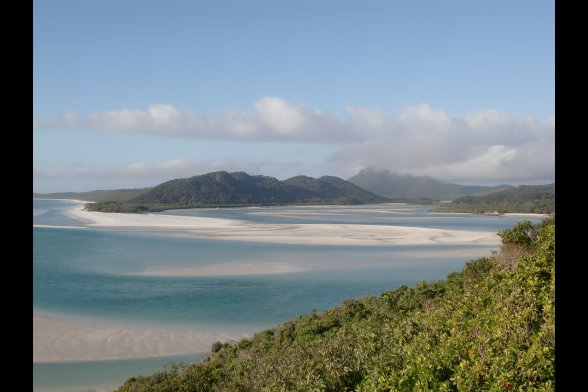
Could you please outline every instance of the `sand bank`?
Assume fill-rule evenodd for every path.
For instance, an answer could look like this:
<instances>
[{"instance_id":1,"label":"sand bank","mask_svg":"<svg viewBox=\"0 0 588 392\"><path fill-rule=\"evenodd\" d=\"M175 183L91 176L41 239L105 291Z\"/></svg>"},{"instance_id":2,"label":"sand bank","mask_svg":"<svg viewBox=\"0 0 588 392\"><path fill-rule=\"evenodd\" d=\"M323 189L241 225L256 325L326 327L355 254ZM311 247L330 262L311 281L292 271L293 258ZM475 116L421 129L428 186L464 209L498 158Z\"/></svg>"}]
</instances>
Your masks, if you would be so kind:
<instances>
[{"instance_id":1,"label":"sand bank","mask_svg":"<svg viewBox=\"0 0 588 392\"><path fill-rule=\"evenodd\" d=\"M42 228L54 228L61 229L86 229L89 227L81 226L75 226L55 225L37 224L33 224L33 227Z\"/></svg>"},{"instance_id":2,"label":"sand bank","mask_svg":"<svg viewBox=\"0 0 588 392\"><path fill-rule=\"evenodd\" d=\"M547 218L551 215L548 214L532 213L505 213L502 215L509 216L521 217L538 218Z\"/></svg>"},{"instance_id":3,"label":"sand bank","mask_svg":"<svg viewBox=\"0 0 588 392\"><path fill-rule=\"evenodd\" d=\"M206 266L201 266L153 268L147 270L139 274L149 276L235 276L258 275L265 275L289 273L304 271L303 267L298 265L285 263L225 263Z\"/></svg>"},{"instance_id":4,"label":"sand bank","mask_svg":"<svg viewBox=\"0 0 588 392\"><path fill-rule=\"evenodd\" d=\"M190 354L197 352L209 351L212 343L216 341L238 340L254 332L253 328L216 328L210 327L197 330L178 327L144 327L93 322L43 314L33 312L33 362L77 361L82 360L126 359L131 358Z\"/></svg>"},{"instance_id":5,"label":"sand bank","mask_svg":"<svg viewBox=\"0 0 588 392\"><path fill-rule=\"evenodd\" d=\"M438 244L479 244L497 246L500 238L494 233L482 231L448 230L415 227L353 224L279 224L257 223L231 219L155 214L135 214L91 212L82 210L82 207L75 207L68 210L69 216L84 221L91 227L128 229L217 239L258 242L294 244L341 245L415 245Z\"/></svg>"}]
</instances>

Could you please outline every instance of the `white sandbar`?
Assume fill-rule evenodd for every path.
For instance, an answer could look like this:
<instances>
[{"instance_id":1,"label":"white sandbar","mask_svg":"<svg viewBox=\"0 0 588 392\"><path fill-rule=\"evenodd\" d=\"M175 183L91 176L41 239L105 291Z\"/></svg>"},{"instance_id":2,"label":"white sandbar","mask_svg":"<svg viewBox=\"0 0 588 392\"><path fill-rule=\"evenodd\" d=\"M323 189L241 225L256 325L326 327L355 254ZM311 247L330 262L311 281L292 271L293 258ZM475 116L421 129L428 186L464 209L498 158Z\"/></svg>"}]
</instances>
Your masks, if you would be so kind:
<instances>
[{"instance_id":1,"label":"white sandbar","mask_svg":"<svg viewBox=\"0 0 588 392\"><path fill-rule=\"evenodd\" d=\"M414 245L437 244L471 244L498 245L500 240L496 233L481 231L454 230L399 226L348 224L298 224L256 223L232 219L154 214L137 214L90 212L83 210L81 206L67 210L70 216L84 221L91 227L128 229L229 240L272 243L293 244L356 245Z\"/></svg>"},{"instance_id":2,"label":"white sandbar","mask_svg":"<svg viewBox=\"0 0 588 392\"><path fill-rule=\"evenodd\" d=\"M298 272L305 269L301 266L285 263L231 263L229 264L219 264L204 266L174 267L165 267L151 268L139 274L149 276L234 276L257 275L265 275Z\"/></svg>"},{"instance_id":3,"label":"white sandbar","mask_svg":"<svg viewBox=\"0 0 588 392\"><path fill-rule=\"evenodd\" d=\"M217 341L238 340L253 332L253 328L232 328L209 328L192 329L172 327L146 327L110 324L103 322L94 322L38 313L33 312L33 362L44 362L119 359L190 354L209 350L213 342Z\"/></svg>"}]
</instances>

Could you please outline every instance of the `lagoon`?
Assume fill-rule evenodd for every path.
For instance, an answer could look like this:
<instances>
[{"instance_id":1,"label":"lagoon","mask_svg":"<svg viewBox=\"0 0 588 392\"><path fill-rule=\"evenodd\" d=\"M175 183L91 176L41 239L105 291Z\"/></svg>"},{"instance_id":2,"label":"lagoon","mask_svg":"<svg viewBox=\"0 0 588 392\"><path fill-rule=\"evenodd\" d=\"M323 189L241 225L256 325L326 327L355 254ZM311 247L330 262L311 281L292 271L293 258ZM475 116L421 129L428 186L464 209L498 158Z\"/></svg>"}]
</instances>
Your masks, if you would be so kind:
<instances>
[{"instance_id":1,"label":"lagoon","mask_svg":"<svg viewBox=\"0 0 588 392\"><path fill-rule=\"evenodd\" d=\"M227 209L176 210L144 216L121 214L84 215L76 201L33 199L33 337L34 391L87 390L114 387L130 376L151 372L164 360L186 361L186 355L199 356L216 340L238 339L313 310L321 311L351 297L374 295L405 285L444 278L450 272L460 270L466 261L489 253L499 247L496 231L510 227L525 216L483 216L471 214L441 214L428 212L429 206L386 204L363 206L297 206ZM85 381L80 379L85 372L89 375ZM540 217L529 217L534 223Z\"/></svg>"}]
</instances>

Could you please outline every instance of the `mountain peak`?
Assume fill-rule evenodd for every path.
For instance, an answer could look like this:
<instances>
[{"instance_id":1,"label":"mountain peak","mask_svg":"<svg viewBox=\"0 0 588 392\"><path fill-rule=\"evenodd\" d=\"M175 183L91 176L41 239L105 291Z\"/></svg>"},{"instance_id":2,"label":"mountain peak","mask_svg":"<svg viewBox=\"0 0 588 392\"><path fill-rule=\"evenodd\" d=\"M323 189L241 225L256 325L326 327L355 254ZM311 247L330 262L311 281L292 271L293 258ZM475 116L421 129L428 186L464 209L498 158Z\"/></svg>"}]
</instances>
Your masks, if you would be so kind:
<instances>
[{"instance_id":1,"label":"mountain peak","mask_svg":"<svg viewBox=\"0 0 588 392\"><path fill-rule=\"evenodd\" d=\"M385 170L369 167L362 170L356 175L347 180L375 194L394 199L420 199L443 200L452 200L464 196L483 195L511 188L510 186L506 185L492 187L486 186L470 186L448 183L426 176L401 175Z\"/></svg>"}]
</instances>

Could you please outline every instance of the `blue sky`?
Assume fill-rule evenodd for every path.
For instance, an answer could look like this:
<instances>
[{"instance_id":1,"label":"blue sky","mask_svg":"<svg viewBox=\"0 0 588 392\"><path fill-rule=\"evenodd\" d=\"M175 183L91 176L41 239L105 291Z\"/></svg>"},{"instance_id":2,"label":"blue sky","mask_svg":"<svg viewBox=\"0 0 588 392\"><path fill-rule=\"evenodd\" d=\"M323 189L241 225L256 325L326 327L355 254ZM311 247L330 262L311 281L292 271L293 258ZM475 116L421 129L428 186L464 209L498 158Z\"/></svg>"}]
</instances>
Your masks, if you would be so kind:
<instances>
[{"instance_id":1,"label":"blue sky","mask_svg":"<svg viewBox=\"0 0 588 392\"><path fill-rule=\"evenodd\" d=\"M192 176L215 170L238 170L284 178L297 174L350 176L367 166L462 183L544 183L554 180L554 1L245 1L54 0L34 1L33 84L33 191L48 192L150 186L172 178Z\"/></svg>"}]
</instances>

